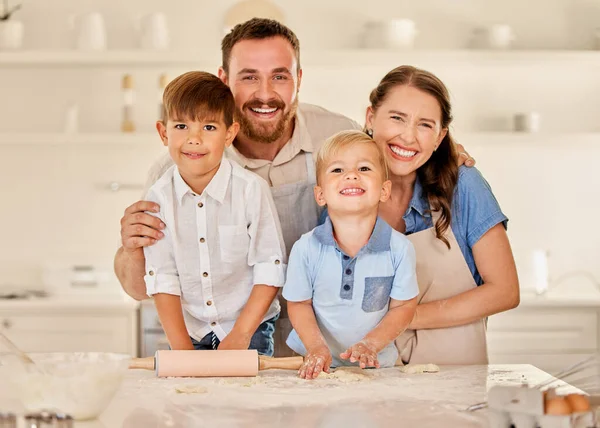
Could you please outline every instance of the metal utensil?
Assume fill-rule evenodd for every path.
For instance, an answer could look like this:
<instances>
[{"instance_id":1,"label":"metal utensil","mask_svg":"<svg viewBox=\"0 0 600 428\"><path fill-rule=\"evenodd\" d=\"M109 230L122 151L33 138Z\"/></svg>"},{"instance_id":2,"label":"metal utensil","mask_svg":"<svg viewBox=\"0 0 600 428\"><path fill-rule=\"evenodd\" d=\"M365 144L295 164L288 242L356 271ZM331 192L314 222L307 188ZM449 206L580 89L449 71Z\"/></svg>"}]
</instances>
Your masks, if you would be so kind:
<instances>
[{"instance_id":1,"label":"metal utensil","mask_svg":"<svg viewBox=\"0 0 600 428\"><path fill-rule=\"evenodd\" d=\"M25 364L32 365L39 370L39 368L31 358L24 352L17 347L7 336L0 332L0 339L6 344L10 351L22 360Z\"/></svg>"}]
</instances>

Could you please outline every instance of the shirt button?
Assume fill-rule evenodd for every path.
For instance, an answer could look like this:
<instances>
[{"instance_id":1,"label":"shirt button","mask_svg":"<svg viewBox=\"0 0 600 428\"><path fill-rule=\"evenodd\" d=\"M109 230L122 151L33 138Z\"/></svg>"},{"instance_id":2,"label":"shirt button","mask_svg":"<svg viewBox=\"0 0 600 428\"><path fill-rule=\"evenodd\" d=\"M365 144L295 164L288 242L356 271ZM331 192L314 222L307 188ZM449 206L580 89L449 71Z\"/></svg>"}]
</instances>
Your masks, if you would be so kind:
<instances>
[{"instance_id":1,"label":"shirt button","mask_svg":"<svg viewBox=\"0 0 600 428\"><path fill-rule=\"evenodd\" d=\"M352 274L352 270L350 269L346 269L345 273L348 275L351 275Z\"/></svg>"},{"instance_id":2,"label":"shirt button","mask_svg":"<svg viewBox=\"0 0 600 428\"><path fill-rule=\"evenodd\" d=\"M343 257L344 260L349 260L349 256L345 255Z\"/></svg>"},{"instance_id":3,"label":"shirt button","mask_svg":"<svg viewBox=\"0 0 600 428\"><path fill-rule=\"evenodd\" d=\"M351 285L345 284L343 287L343 288L345 291L349 291L351 287L349 286Z\"/></svg>"},{"instance_id":4,"label":"shirt button","mask_svg":"<svg viewBox=\"0 0 600 428\"><path fill-rule=\"evenodd\" d=\"M211 326L214 326L212 327L216 326L216 322L211 322Z\"/></svg>"},{"instance_id":5,"label":"shirt button","mask_svg":"<svg viewBox=\"0 0 600 428\"><path fill-rule=\"evenodd\" d=\"M202 208L203 207L203 203L201 202L199 202L198 205L199 208Z\"/></svg>"},{"instance_id":6,"label":"shirt button","mask_svg":"<svg viewBox=\"0 0 600 428\"><path fill-rule=\"evenodd\" d=\"M147 273L151 276L155 275L154 274L154 270L153 272L152 270Z\"/></svg>"},{"instance_id":7,"label":"shirt button","mask_svg":"<svg viewBox=\"0 0 600 428\"><path fill-rule=\"evenodd\" d=\"M205 238L200 238L200 243L204 243L205 242Z\"/></svg>"},{"instance_id":8,"label":"shirt button","mask_svg":"<svg viewBox=\"0 0 600 428\"><path fill-rule=\"evenodd\" d=\"M203 272L202 276L203 274L203 277L208 277L208 273L207 272Z\"/></svg>"},{"instance_id":9,"label":"shirt button","mask_svg":"<svg viewBox=\"0 0 600 428\"><path fill-rule=\"evenodd\" d=\"M278 265L280 264L280 260L275 260L275 262L273 262L277 265Z\"/></svg>"},{"instance_id":10,"label":"shirt button","mask_svg":"<svg viewBox=\"0 0 600 428\"><path fill-rule=\"evenodd\" d=\"M211 306L212 304L212 300L211 302L210 300L206 302L206 304L207 306Z\"/></svg>"}]
</instances>

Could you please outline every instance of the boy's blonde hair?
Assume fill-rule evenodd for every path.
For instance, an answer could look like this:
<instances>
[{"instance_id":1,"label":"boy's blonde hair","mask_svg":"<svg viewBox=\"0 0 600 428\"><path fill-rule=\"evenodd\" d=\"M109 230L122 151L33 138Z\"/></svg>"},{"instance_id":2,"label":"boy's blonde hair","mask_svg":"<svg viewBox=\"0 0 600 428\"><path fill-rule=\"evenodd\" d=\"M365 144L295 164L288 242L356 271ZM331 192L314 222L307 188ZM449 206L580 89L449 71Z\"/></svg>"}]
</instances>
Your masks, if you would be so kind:
<instances>
[{"instance_id":1,"label":"boy's blonde hair","mask_svg":"<svg viewBox=\"0 0 600 428\"><path fill-rule=\"evenodd\" d=\"M378 156L377 160L381 168L381 172L384 180L388 180L388 168L384 153L371 137L362 131L352 130L347 130L336 133L325 141L321 147L317 155L316 166L316 172L317 184L320 184L320 178L330 159L342 150L348 149L358 144L367 144L372 145L376 148Z\"/></svg>"},{"instance_id":2,"label":"boy's blonde hair","mask_svg":"<svg viewBox=\"0 0 600 428\"><path fill-rule=\"evenodd\" d=\"M169 119L208 120L220 121L221 117L227 127L231 126L234 120L235 102L229 87L216 76L210 73L199 71L191 71L178 76L166 86L163 95L163 105L162 120L164 124Z\"/></svg>"}]
</instances>

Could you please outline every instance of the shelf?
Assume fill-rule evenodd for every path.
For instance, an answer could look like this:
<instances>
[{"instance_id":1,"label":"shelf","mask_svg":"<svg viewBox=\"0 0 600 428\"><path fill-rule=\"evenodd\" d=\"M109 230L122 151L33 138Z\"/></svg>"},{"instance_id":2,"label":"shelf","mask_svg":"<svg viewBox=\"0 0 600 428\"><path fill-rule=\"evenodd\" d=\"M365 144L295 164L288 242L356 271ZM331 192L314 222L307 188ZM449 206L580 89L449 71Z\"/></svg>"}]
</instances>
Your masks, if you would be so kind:
<instances>
[{"instance_id":1,"label":"shelf","mask_svg":"<svg viewBox=\"0 0 600 428\"><path fill-rule=\"evenodd\" d=\"M469 146L497 146L502 144L521 145L538 145L558 147L564 149L573 144L582 145L594 145L600 148L600 132L591 132L579 133L571 132L537 133L515 132L465 132L461 133L455 132L454 135L457 141Z\"/></svg>"},{"instance_id":2,"label":"shelf","mask_svg":"<svg viewBox=\"0 0 600 428\"><path fill-rule=\"evenodd\" d=\"M0 65L4 66L21 67L49 66L62 67L106 67L129 66L158 66L165 67L188 66L200 69L209 58L202 58L186 53L160 52L137 50L111 50L96 52L88 52L72 50L55 51L47 50L0 52ZM217 63L221 60L217 57L212 59L212 63Z\"/></svg>"},{"instance_id":3,"label":"shelf","mask_svg":"<svg viewBox=\"0 0 600 428\"><path fill-rule=\"evenodd\" d=\"M14 146L25 145L109 145L113 146L118 145L148 145L160 143L157 133L82 133L76 134L54 133L49 132L47 133L0 133L0 145L10 145Z\"/></svg>"},{"instance_id":4,"label":"shelf","mask_svg":"<svg viewBox=\"0 0 600 428\"><path fill-rule=\"evenodd\" d=\"M358 49L338 49L334 50L302 50L301 60L303 67L329 67L350 66L359 68L405 64L435 63L442 62L449 65L458 64L498 63L502 64L543 65L550 63L556 63L580 67L584 64L595 64L600 66L600 50L424 50L380 50ZM216 70L221 60L218 52L202 57L194 53L185 52L129 50L110 50L99 52L86 52L71 50L55 51L45 50L29 51L0 52L0 66L9 67L33 67L37 66L72 67L117 67L121 66L134 67L183 67Z\"/></svg>"},{"instance_id":5,"label":"shelf","mask_svg":"<svg viewBox=\"0 0 600 428\"><path fill-rule=\"evenodd\" d=\"M0 133L0 145L9 145L13 146L24 145L144 145L160 144L156 133L84 133L76 134L54 133L48 133ZM571 144L592 144L600 147L600 132L576 133L569 132L565 133L528 133L506 132L454 132L454 136L459 142L475 146L510 144L531 144L565 146Z\"/></svg>"}]
</instances>

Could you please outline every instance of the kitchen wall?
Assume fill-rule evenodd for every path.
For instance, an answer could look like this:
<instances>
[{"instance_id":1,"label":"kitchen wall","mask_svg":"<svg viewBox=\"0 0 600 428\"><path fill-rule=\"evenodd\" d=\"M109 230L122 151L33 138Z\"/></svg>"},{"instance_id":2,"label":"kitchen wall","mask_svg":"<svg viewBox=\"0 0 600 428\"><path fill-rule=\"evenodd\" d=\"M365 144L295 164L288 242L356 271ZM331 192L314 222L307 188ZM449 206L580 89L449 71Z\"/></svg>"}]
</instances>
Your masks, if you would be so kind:
<instances>
[{"instance_id":1,"label":"kitchen wall","mask_svg":"<svg viewBox=\"0 0 600 428\"><path fill-rule=\"evenodd\" d=\"M479 168L491 184L510 221L509 234L517 254L526 287L531 249L549 249L552 277L581 269L600 279L600 233L594 217L600 208L598 195L600 147L600 51L579 56L562 53L484 56L399 51L396 56L357 51L354 59L337 64L319 52L327 50L358 48L364 23L369 20L407 17L416 21L419 29L416 49L465 49L474 26L508 22L516 30L516 49L592 49L595 29L600 26L600 5L597 1L439 0L407 1L387 0L355 1L275 1L285 11L287 22L302 41L304 74L300 98L348 115L362 122L368 94L385 72L402 63L419 65L437 73L452 91L456 118L453 131L477 159ZM125 207L139 198L147 167L163 150L158 138L149 137L146 144L67 145L53 144L0 144L0 190L2 205L0 212L0 283L32 284L38 281L43 262L110 264L119 241L119 220ZM0 67L0 133L57 133L63 129L65 111L71 103L79 104L80 132L119 132L121 113L121 76L127 72L133 74L136 91L135 120L140 131L152 132L157 109L158 75L166 71L172 78L186 68L110 67ZM222 18L233 1L188 1L42 0L27 0L15 17L25 22L25 48L61 50L73 45L68 16L79 12L100 11L106 17L110 49L133 49L136 45L134 22L146 12L168 12L173 50L189 52L192 57L206 57L202 69L217 71ZM491 134L511 130L511 116L518 112L534 110L542 114L542 133L516 139L513 134ZM133 185L131 189L110 192L107 185L112 181Z\"/></svg>"}]
</instances>

